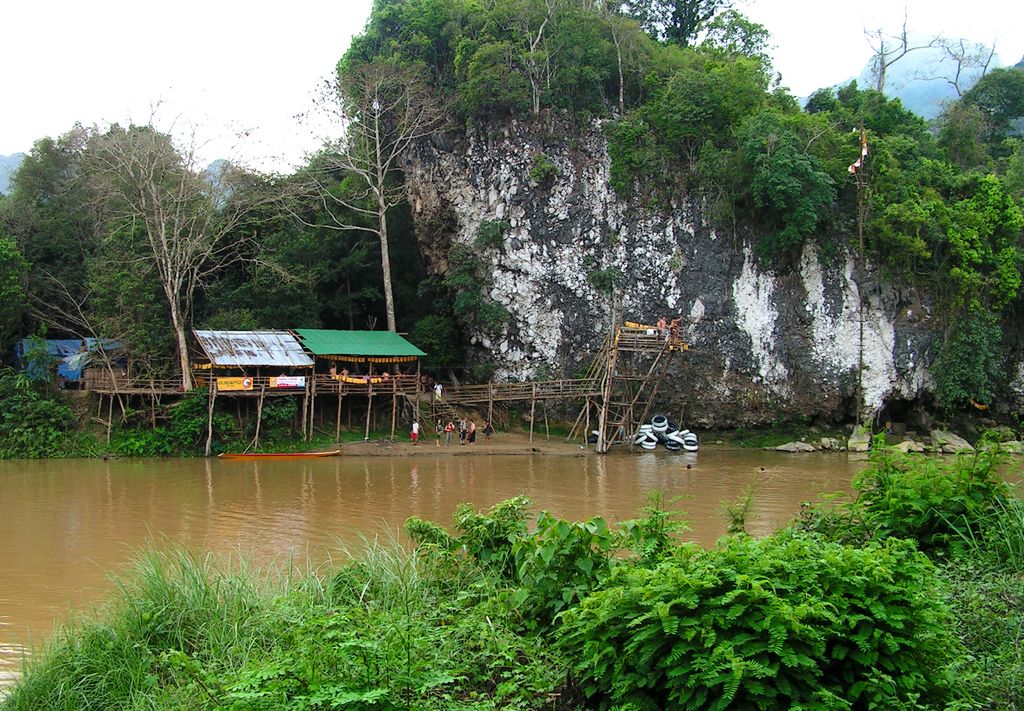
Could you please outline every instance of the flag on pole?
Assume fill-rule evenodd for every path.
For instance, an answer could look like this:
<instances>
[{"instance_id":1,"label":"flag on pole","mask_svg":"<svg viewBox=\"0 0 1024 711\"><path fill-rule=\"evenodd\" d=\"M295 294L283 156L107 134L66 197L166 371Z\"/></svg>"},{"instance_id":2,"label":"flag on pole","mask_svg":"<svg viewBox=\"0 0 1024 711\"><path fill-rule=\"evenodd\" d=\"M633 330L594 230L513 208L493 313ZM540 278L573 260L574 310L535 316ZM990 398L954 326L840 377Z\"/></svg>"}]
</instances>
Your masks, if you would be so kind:
<instances>
[{"instance_id":1,"label":"flag on pole","mask_svg":"<svg viewBox=\"0 0 1024 711\"><path fill-rule=\"evenodd\" d=\"M868 148L866 135L866 131L862 127L861 134L861 156L859 159L849 166L848 170L851 174L855 174L858 170L862 168L864 159L868 154Z\"/></svg>"}]
</instances>

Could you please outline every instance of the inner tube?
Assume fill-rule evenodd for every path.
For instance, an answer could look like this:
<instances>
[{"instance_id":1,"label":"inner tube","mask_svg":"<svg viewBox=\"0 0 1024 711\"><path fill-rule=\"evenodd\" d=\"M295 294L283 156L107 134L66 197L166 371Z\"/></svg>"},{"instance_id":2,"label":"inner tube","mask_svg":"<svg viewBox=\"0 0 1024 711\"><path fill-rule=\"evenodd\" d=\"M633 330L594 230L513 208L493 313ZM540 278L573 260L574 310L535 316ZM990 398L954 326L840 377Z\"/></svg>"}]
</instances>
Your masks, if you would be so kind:
<instances>
[{"instance_id":1,"label":"inner tube","mask_svg":"<svg viewBox=\"0 0 1024 711\"><path fill-rule=\"evenodd\" d=\"M651 420L652 429L656 432L666 432L668 429L668 421L666 417L662 415L655 415Z\"/></svg>"},{"instance_id":2,"label":"inner tube","mask_svg":"<svg viewBox=\"0 0 1024 711\"><path fill-rule=\"evenodd\" d=\"M685 446L673 440L669 440L665 442L665 448L669 451L679 451Z\"/></svg>"},{"instance_id":3,"label":"inner tube","mask_svg":"<svg viewBox=\"0 0 1024 711\"><path fill-rule=\"evenodd\" d=\"M682 445L684 450L690 452L694 452L698 451L698 445L695 441L691 443L685 443Z\"/></svg>"},{"instance_id":4,"label":"inner tube","mask_svg":"<svg viewBox=\"0 0 1024 711\"><path fill-rule=\"evenodd\" d=\"M654 450L657 446L657 441L653 441L649 439L645 439L640 445L643 449L648 450Z\"/></svg>"}]
</instances>

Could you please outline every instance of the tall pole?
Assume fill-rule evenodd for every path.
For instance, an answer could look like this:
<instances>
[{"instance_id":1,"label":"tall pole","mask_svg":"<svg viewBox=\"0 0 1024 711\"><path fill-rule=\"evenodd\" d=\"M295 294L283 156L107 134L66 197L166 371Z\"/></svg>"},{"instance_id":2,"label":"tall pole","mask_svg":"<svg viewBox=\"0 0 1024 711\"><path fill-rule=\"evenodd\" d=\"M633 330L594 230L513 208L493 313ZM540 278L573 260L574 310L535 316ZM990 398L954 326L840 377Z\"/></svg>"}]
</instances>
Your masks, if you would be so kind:
<instances>
[{"instance_id":1,"label":"tall pole","mask_svg":"<svg viewBox=\"0 0 1024 711\"><path fill-rule=\"evenodd\" d=\"M866 134L862 120L861 127L861 136L862 150L860 159L851 167L856 177L857 193L857 222L859 254L858 252L858 360L856 398L856 422L858 426L862 424L865 403L864 402L863 375L864 366L865 278L865 249L864 226L866 215L866 202L867 180L865 171L866 151Z\"/></svg>"}]
</instances>

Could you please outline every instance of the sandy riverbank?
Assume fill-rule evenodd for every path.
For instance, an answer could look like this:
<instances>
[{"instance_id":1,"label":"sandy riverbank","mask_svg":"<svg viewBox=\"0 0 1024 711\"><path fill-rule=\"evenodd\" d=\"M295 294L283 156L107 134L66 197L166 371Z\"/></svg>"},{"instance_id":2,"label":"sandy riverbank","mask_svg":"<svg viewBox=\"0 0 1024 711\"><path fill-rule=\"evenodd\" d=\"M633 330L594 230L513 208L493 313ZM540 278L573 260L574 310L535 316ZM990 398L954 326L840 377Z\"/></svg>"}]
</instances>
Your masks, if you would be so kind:
<instances>
[{"instance_id":1,"label":"sandy riverbank","mask_svg":"<svg viewBox=\"0 0 1024 711\"><path fill-rule=\"evenodd\" d=\"M495 435L489 443L479 433L476 444L460 445L456 436L450 446L445 446L443 437L438 448L434 435L429 435L417 445L412 444L407 435L394 441L347 442L339 443L338 447L343 455L356 456L470 456L538 454L564 456L582 456L587 452L576 442L565 442L564 438L553 436L549 439L535 433L532 443L527 434L503 432Z\"/></svg>"}]
</instances>

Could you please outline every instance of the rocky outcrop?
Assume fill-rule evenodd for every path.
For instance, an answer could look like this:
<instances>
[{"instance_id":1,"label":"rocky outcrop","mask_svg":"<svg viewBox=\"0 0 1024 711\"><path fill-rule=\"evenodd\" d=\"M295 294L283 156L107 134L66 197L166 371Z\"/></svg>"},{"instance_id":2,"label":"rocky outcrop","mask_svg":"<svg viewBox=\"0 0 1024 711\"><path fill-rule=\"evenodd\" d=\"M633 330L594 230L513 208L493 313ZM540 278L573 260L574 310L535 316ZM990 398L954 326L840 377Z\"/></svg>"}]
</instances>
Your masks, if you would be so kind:
<instances>
[{"instance_id":1,"label":"rocky outcrop","mask_svg":"<svg viewBox=\"0 0 1024 711\"><path fill-rule=\"evenodd\" d=\"M939 430L933 430L930 434L933 446L937 448L941 453L951 454L963 451L974 451L973 446L963 438L951 432Z\"/></svg>"},{"instance_id":2,"label":"rocky outcrop","mask_svg":"<svg viewBox=\"0 0 1024 711\"><path fill-rule=\"evenodd\" d=\"M928 304L915 292L884 282L872 268L859 280L854 257L838 240L824 248L809 243L791 264L765 265L754 256L755 235L745 229L724 233L711 227L706 206L682 194L662 209L648 209L640 200L624 201L609 187L610 163L600 121L585 126L547 125L543 130L516 121L501 127L478 127L425 144L405 167L419 242L429 271L443 274L453 244L472 246L489 269L489 295L508 309L512 322L500 333L473 334L479 357L496 363L496 379L514 379L579 372L597 353L610 326L610 300L593 286L587 276L611 266L622 271L621 314L624 319L652 323L661 315L681 315L692 351L685 356L672 382L662 389L665 408L692 426L728 426L763 423L798 414L842 420L854 414L861 339L859 300L863 293L866 307L863 328L863 404L875 412L890 400L915 400L930 384L928 366L934 356L939 335ZM508 223L500 245L474 248L476 230L487 220ZM557 176L541 185L531 180L530 173L540 155L557 167Z\"/></svg>"}]
</instances>

